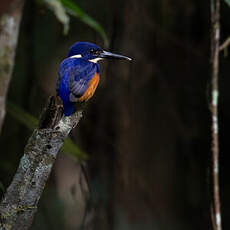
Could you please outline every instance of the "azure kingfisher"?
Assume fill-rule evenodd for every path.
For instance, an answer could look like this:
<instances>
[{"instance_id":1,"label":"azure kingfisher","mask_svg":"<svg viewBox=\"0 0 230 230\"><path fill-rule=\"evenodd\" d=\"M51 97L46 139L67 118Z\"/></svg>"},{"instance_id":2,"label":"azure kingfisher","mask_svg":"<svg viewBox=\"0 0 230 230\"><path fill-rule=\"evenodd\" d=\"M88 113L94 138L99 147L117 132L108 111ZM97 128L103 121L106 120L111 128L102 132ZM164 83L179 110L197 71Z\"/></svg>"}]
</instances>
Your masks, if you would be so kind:
<instances>
[{"instance_id":1,"label":"azure kingfisher","mask_svg":"<svg viewBox=\"0 0 230 230\"><path fill-rule=\"evenodd\" d=\"M69 51L66 59L64 59L60 65L58 73L57 85L56 86L57 94L61 99L63 103L64 111L64 116L68 116L72 115L74 108L74 103L79 102L84 102L90 99L94 94L99 82L100 76L100 67L97 61L108 58L109 59L118 59L131 60L131 58L121 55L105 51L97 45L87 42L78 42L73 44Z\"/></svg>"}]
</instances>

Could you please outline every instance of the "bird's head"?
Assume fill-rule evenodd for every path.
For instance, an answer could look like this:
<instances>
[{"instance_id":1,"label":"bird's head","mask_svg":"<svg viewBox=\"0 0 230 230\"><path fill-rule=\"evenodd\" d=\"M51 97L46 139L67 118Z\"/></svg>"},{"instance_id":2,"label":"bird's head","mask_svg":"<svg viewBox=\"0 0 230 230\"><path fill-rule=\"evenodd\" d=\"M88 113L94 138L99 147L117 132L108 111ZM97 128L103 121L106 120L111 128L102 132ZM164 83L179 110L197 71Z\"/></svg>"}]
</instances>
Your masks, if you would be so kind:
<instances>
[{"instance_id":1,"label":"bird's head","mask_svg":"<svg viewBox=\"0 0 230 230\"><path fill-rule=\"evenodd\" d=\"M92 43L86 42L78 42L72 45L68 54L68 57L75 58L82 58L89 61L96 63L100 60L105 59L120 59L127 60L131 61L132 59L128 57L122 55L116 54L109 52L103 50L103 49L96 45Z\"/></svg>"}]
</instances>

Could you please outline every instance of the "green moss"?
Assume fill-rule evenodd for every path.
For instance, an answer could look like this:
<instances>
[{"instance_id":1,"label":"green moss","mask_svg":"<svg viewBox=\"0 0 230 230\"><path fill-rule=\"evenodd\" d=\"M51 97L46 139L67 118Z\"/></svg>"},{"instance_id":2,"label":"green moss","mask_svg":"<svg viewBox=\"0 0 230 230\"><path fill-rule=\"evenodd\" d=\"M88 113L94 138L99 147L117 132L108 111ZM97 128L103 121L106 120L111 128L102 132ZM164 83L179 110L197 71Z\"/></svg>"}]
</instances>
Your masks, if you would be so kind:
<instances>
[{"instance_id":1,"label":"green moss","mask_svg":"<svg viewBox=\"0 0 230 230\"><path fill-rule=\"evenodd\" d=\"M18 213L23 212L27 211L25 210L37 209L37 206L25 206L19 205L16 210Z\"/></svg>"}]
</instances>

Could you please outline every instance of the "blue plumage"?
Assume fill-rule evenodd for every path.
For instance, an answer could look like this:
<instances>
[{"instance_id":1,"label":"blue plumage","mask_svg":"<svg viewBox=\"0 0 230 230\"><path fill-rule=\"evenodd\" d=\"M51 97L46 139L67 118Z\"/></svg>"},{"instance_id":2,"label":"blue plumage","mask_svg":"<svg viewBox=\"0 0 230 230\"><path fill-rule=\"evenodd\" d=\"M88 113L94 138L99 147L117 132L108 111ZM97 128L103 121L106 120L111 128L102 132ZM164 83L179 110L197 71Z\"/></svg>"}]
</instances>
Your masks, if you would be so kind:
<instances>
[{"instance_id":1,"label":"blue plumage","mask_svg":"<svg viewBox=\"0 0 230 230\"><path fill-rule=\"evenodd\" d=\"M64 113L65 116L70 116L73 112L74 107L74 103L69 100L70 91L69 86L69 81L68 74L64 74L62 77L58 86L57 94L61 97L63 103Z\"/></svg>"},{"instance_id":2,"label":"blue plumage","mask_svg":"<svg viewBox=\"0 0 230 230\"><path fill-rule=\"evenodd\" d=\"M94 44L86 42L77 42L71 47L66 59L64 59L60 65L58 73L58 77L56 86L58 97L59 95L63 103L64 111L64 116L69 116L73 113L74 105L78 100L83 101L88 100L93 94L97 86L99 79L100 67L97 61L106 58L121 59L132 60L129 58L121 55L115 54L110 53L103 50L101 48Z\"/></svg>"},{"instance_id":3,"label":"blue plumage","mask_svg":"<svg viewBox=\"0 0 230 230\"><path fill-rule=\"evenodd\" d=\"M90 81L94 75L95 73L99 73L100 72L100 68L98 64L90 62L81 58L67 58L61 63L58 74L57 88L58 94L61 98L63 102L64 108L64 112L65 116L68 116L72 114L74 105L74 102L76 102L78 98L82 96L87 89Z\"/></svg>"},{"instance_id":4,"label":"blue plumage","mask_svg":"<svg viewBox=\"0 0 230 230\"><path fill-rule=\"evenodd\" d=\"M86 42L75 42L71 47L67 56L68 57L69 57L73 56L77 54L81 54L83 59L88 60L95 58L93 51L103 51L100 47L92 43Z\"/></svg>"}]
</instances>

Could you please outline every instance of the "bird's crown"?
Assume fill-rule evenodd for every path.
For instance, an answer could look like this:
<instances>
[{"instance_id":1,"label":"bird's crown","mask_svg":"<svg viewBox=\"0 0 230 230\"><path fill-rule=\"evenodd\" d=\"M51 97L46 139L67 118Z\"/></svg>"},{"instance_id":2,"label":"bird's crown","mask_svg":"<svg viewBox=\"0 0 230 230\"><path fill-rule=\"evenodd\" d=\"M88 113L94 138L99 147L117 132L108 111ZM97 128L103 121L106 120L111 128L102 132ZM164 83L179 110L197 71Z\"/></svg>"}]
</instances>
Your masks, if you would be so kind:
<instances>
[{"instance_id":1,"label":"bird's crown","mask_svg":"<svg viewBox=\"0 0 230 230\"><path fill-rule=\"evenodd\" d=\"M96 56L103 52L103 50L98 46L92 43L86 42L76 42L76 43L72 45L67 56L69 57L73 57L75 56L81 58L92 59Z\"/></svg>"}]
</instances>

